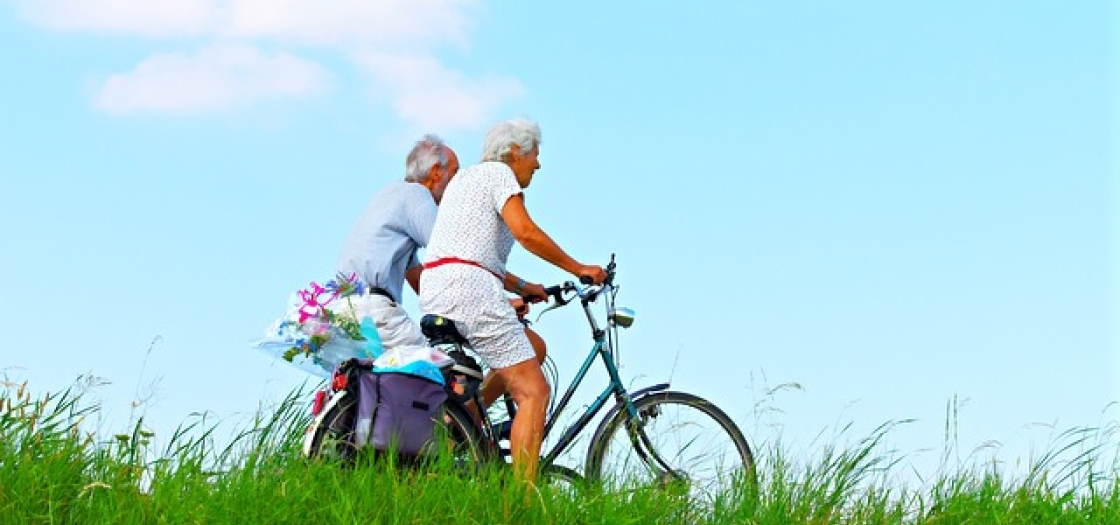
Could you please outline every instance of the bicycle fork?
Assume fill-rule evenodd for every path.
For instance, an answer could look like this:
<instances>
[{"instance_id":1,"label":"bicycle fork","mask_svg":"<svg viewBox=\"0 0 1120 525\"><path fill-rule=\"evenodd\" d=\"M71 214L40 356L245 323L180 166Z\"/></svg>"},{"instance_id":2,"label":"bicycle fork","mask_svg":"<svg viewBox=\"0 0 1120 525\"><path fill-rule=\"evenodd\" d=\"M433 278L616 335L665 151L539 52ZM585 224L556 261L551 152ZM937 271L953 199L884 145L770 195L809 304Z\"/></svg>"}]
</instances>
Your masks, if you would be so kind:
<instances>
[{"instance_id":1,"label":"bicycle fork","mask_svg":"<svg viewBox=\"0 0 1120 525\"><path fill-rule=\"evenodd\" d=\"M627 431L632 446L638 456L655 474L660 486L665 487L677 482L688 482L687 476L673 469L660 455L645 431L645 418L658 416L657 411L659 407L655 405L639 413L634 405L635 398L628 402L628 411L630 415L626 420Z\"/></svg>"}]
</instances>

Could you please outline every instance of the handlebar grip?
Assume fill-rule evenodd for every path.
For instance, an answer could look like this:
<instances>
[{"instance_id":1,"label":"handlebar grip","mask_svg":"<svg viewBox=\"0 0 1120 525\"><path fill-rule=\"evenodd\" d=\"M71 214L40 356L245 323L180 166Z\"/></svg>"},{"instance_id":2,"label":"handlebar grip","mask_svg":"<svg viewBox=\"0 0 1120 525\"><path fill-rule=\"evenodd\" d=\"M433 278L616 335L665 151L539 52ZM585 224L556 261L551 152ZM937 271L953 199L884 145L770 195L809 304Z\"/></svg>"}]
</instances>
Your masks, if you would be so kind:
<instances>
[{"instance_id":1,"label":"handlebar grip","mask_svg":"<svg viewBox=\"0 0 1120 525\"><path fill-rule=\"evenodd\" d=\"M563 305L567 303L563 297L563 287L560 285L546 287L544 290L547 295L552 297L559 305Z\"/></svg>"},{"instance_id":2,"label":"handlebar grip","mask_svg":"<svg viewBox=\"0 0 1120 525\"><path fill-rule=\"evenodd\" d=\"M582 285L589 285L593 284L593 280L590 276L583 275L582 277L581 275L579 279Z\"/></svg>"}]
</instances>

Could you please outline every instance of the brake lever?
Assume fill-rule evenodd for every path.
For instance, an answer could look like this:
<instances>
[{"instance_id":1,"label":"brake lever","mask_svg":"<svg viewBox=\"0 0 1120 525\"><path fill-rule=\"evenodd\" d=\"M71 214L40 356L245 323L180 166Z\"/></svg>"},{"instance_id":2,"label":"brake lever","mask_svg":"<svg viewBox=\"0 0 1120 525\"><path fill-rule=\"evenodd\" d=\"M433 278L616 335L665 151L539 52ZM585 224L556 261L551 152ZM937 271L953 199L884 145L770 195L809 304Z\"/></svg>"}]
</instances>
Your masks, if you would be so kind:
<instances>
[{"instance_id":1,"label":"brake lever","mask_svg":"<svg viewBox=\"0 0 1120 525\"><path fill-rule=\"evenodd\" d=\"M557 306L563 306L568 304L569 300L565 299L563 295L564 291L570 288L570 283L566 283L563 285L557 285L548 287L544 289L546 295L553 298Z\"/></svg>"},{"instance_id":2,"label":"brake lever","mask_svg":"<svg viewBox=\"0 0 1120 525\"><path fill-rule=\"evenodd\" d=\"M557 303L553 303L546 308L540 311L537 316L533 323L538 323L543 314L554 309L558 308L563 305Z\"/></svg>"},{"instance_id":3,"label":"brake lever","mask_svg":"<svg viewBox=\"0 0 1120 525\"><path fill-rule=\"evenodd\" d=\"M538 322L545 312L567 305L570 301L563 297L563 293L568 287L568 282L563 285L558 285L545 288L545 294L554 299L549 306L539 312L534 323Z\"/></svg>"}]
</instances>

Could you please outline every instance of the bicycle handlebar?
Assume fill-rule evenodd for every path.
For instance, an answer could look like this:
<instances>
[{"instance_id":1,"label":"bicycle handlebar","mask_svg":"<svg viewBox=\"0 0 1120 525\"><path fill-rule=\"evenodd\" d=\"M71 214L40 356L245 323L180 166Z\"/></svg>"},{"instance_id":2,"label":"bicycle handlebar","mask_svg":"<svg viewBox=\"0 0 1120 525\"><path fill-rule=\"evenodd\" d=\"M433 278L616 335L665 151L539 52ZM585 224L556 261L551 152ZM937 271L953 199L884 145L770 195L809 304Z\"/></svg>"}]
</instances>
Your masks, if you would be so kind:
<instances>
[{"instance_id":1,"label":"bicycle handlebar","mask_svg":"<svg viewBox=\"0 0 1120 525\"><path fill-rule=\"evenodd\" d=\"M614 254L612 254L609 262L605 269L607 276L602 285L606 287L612 284L615 272L615 267ZM592 277L585 275L579 277L580 283L584 285L593 285Z\"/></svg>"},{"instance_id":2,"label":"bicycle handlebar","mask_svg":"<svg viewBox=\"0 0 1120 525\"><path fill-rule=\"evenodd\" d=\"M547 287L544 290L547 295L553 298L558 305L562 306L567 304L569 302L562 296L566 286L571 283L565 283L562 285L558 285Z\"/></svg>"},{"instance_id":3,"label":"bicycle handlebar","mask_svg":"<svg viewBox=\"0 0 1120 525\"><path fill-rule=\"evenodd\" d=\"M578 279L585 287L581 288L571 281L567 281L561 284L547 287L544 290L547 295L553 298L556 303L538 314L538 318L546 311L569 304L572 300L564 295L571 293L587 302L594 301L602 290L612 287L616 266L613 253L610 260L605 269L608 277L599 285L593 285L590 277L582 276Z\"/></svg>"}]
</instances>

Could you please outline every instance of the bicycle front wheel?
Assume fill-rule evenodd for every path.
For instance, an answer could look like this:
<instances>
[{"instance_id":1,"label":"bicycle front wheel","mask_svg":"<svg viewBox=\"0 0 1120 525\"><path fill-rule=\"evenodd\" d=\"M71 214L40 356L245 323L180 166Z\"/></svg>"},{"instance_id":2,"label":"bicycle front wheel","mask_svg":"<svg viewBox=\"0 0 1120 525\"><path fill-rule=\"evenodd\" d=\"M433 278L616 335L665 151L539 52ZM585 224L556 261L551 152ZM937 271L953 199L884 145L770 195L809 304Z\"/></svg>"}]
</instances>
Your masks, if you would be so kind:
<instances>
[{"instance_id":1,"label":"bicycle front wheel","mask_svg":"<svg viewBox=\"0 0 1120 525\"><path fill-rule=\"evenodd\" d=\"M659 392L644 396L634 401L638 419L633 420L627 410L621 410L601 426L592 440L587 460L586 473L589 480L602 484L609 489L626 490L646 488L686 488L690 497L710 504L719 501L738 500L756 488L753 454L746 439L735 424L722 410L700 397L680 392Z\"/></svg>"}]
</instances>

